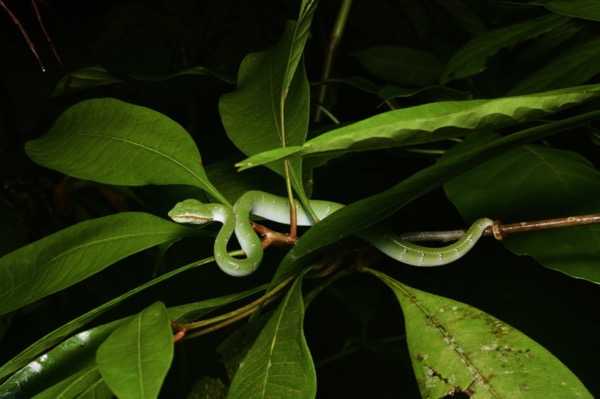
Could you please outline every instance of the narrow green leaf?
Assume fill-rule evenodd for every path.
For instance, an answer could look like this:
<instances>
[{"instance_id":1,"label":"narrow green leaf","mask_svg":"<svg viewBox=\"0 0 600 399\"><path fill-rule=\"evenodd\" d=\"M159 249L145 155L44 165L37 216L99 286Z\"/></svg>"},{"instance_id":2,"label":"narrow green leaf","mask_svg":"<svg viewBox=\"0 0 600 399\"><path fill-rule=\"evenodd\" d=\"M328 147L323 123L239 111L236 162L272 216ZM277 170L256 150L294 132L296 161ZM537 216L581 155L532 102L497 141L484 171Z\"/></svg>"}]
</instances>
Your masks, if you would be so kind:
<instances>
[{"instance_id":1,"label":"narrow green leaf","mask_svg":"<svg viewBox=\"0 0 600 399\"><path fill-rule=\"evenodd\" d=\"M92 386L96 386L99 384L104 384L101 376L96 366L92 366L72 375L33 397L33 399L66 399L75 398L86 391Z\"/></svg>"},{"instance_id":2,"label":"narrow green leaf","mask_svg":"<svg viewBox=\"0 0 600 399\"><path fill-rule=\"evenodd\" d=\"M546 15L484 33L474 38L456 52L446 65L441 78L441 83L445 84L452 80L464 78L477 74L485 70L487 59L495 54L501 49L508 48L551 31L570 20L562 15L550 14Z\"/></svg>"},{"instance_id":3,"label":"narrow green leaf","mask_svg":"<svg viewBox=\"0 0 600 399\"><path fill-rule=\"evenodd\" d=\"M23 367L0 386L0 398L29 398L39 394L47 393L47 398L58 398L49 394L72 389L82 392L98 381L93 376L95 367L95 356L97 348L115 329L123 323L125 319L112 322L80 333L64 341L48 352L40 356Z\"/></svg>"},{"instance_id":4,"label":"narrow green leaf","mask_svg":"<svg viewBox=\"0 0 600 399\"><path fill-rule=\"evenodd\" d=\"M164 379L169 369L173 356L173 337L167 310L162 303L158 302L145 309L140 313L114 331L98 349L96 359L100 373L115 395L122 399L151 398L157 398Z\"/></svg>"},{"instance_id":5,"label":"narrow green leaf","mask_svg":"<svg viewBox=\"0 0 600 399\"><path fill-rule=\"evenodd\" d=\"M600 72L600 53L598 49L600 45L600 36L593 39L588 39L583 43L568 49L531 75L522 80L508 92L508 95L514 95L530 93L579 85L587 82Z\"/></svg>"},{"instance_id":6,"label":"narrow green leaf","mask_svg":"<svg viewBox=\"0 0 600 399\"><path fill-rule=\"evenodd\" d=\"M488 398L593 398L577 377L553 355L535 341L507 324L480 310L459 302L411 288L375 270L367 269L368 273L375 275L391 288L401 305L405 320L407 340L413 368L423 398L440 398L460 393L483 399Z\"/></svg>"},{"instance_id":7,"label":"narrow green leaf","mask_svg":"<svg viewBox=\"0 0 600 399\"><path fill-rule=\"evenodd\" d=\"M228 399L243 398L314 398L316 394L316 376L312 359L303 332L304 306L302 297L301 278L297 278L287 294L264 328L241 364L231 383Z\"/></svg>"},{"instance_id":8,"label":"narrow green leaf","mask_svg":"<svg viewBox=\"0 0 600 399\"><path fill-rule=\"evenodd\" d=\"M275 47L246 56L240 67L238 79L238 87L236 91L225 95L220 99L219 108L222 120L228 136L239 149L248 156L267 150L303 144L308 126L310 94L304 66L300 61L309 32L310 26L317 2L304 0L302 3L298 22L288 21L282 37ZM293 161L289 167L294 188L301 197L305 197L302 179L302 161ZM285 176L285 168L282 163L268 166L280 175Z\"/></svg>"},{"instance_id":9,"label":"narrow green leaf","mask_svg":"<svg viewBox=\"0 0 600 399\"><path fill-rule=\"evenodd\" d=\"M571 0L567 1L561 0L555 0L551 1L545 1L543 4L545 8L556 13L573 17L592 20L596 21L600 21L600 3L596 0Z\"/></svg>"},{"instance_id":10,"label":"narrow green leaf","mask_svg":"<svg viewBox=\"0 0 600 399\"><path fill-rule=\"evenodd\" d=\"M462 173L492 158L519 146L574 127L582 123L600 118L600 110L521 131L467 151L455 157L449 158L414 174L395 186L378 194L349 205L337 211L309 229L283 259L277 271L275 282L295 271L322 248L352 234L358 230L365 228L381 221L414 200L436 188Z\"/></svg>"},{"instance_id":11,"label":"narrow green leaf","mask_svg":"<svg viewBox=\"0 0 600 399\"><path fill-rule=\"evenodd\" d=\"M476 100L430 103L418 106L391 111L328 132L308 141L304 145L260 153L237 164L241 170L284 159L329 153L341 154L352 151L359 151L421 144L464 135L474 131L500 128L548 115L600 96L600 85L589 85L527 95L486 100Z\"/></svg>"},{"instance_id":12,"label":"narrow green leaf","mask_svg":"<svg viewBox=\"0 0 600 399\"><path fill-rule=\"evenodd\" d=\"M397 46L376 46L357 51L352 54L371 74L379 78L400 84L415 87L423 87L435 83L438 79L442 69L442 65L432 52L413 48Z\"/></svg>"},{"instance_id":13,"label":"narrow green leaf","mask_svg":"<svg viewBox=\"0 0 600 399\"><path fill-rule=\"evenodd\" d=\"M465 219L470 220L483 215L509 223L595 213L600 209L600 200L597 195L600 191L600 173L588 160L573 152L531 145L516 149L482 164L447 183L444 188L449 199L453 202ZM543 265L574 277L600 283L600 271L597 266L600 258L600 225L586 225L571 228L530 232L510 236L502 242L513 252L522 255L530 255ZM492 134L475 140L470 140L455 148L447 156L479 146L498 137Z\"/></svg>"},{"instance_id":14,"label":"narrow green leaf","mask_svg":"<svg viewBox=\"0 0 600 399\"><path fill-rule=\"evenodd\" d=\"M192 229L149 214L132 212L118 214L83 222L58 232L8 254L0 259L0 315L9 312L74 284L100 271L121 259L150 247L188 235Z\"/></svg>"},{"instance_id":15,"label":"narrow green leaf","mask_svg":"<svg viewBox=\"0 0 600 399\"><path fill-rule=\"evenodd\" d=\"M38 164L78 178L110 184L137 186L151 184L185 184L199 187L225 204L228 203L208 180L201 163L201 157L193 140L181 126L163 114L144 107L134 105L110 98L87 100L72 106L59 117L46 135L26 143L25 149L29 157Z\"/></svg>"}]
</instances>

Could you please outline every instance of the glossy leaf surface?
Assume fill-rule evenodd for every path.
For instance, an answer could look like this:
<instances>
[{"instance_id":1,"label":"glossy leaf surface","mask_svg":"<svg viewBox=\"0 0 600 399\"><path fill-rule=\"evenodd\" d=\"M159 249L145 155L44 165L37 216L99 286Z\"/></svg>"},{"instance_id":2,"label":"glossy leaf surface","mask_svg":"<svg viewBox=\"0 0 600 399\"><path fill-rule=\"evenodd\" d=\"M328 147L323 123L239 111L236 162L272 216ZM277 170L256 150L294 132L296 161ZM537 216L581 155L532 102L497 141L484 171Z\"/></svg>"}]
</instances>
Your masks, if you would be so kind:
<instances>
[{"instance_id":1,"label":"glossy leaf surface","mask_svg":"<svg viewBox=\"0 0 600 399\"><path fill-rule=\"evenodd\" d=\"M575 375L547 350L524 334L487 313L466 304L411 288L379 272L369 269L368 272L378 277L391 288L401 305L405 320L408 345L412 363L422 397L427 398L440 398L460 393L479 398L591 398L591 395Z\"/></svg>"}]
</instances>

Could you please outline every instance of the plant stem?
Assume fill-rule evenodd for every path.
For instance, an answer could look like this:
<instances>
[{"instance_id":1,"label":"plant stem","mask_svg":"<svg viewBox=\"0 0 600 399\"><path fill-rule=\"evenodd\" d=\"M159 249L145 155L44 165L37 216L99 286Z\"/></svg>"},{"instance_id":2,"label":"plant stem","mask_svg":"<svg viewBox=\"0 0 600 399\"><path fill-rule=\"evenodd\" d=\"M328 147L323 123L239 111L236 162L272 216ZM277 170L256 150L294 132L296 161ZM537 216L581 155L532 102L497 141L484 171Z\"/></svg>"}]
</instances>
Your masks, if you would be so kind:
<instances>
[{"instance_id":1,"label":"plant stem","mask_svg":"<svg viewBox=\"0 0 600 399\"><path fill-rule=\"evenodd\" d=\"M343 0L338 13L336 21L327 45L322 73L321 80L325 81L330 77L334 62L345 28L345 27L352 4L352 0ZM322 115L322 105L324 104L327 93L327 85L322 83L319 93L317 101L321 106L316 107L315 111L314 120L317 123L321 121Z\"/></svg>"}]
</instances>

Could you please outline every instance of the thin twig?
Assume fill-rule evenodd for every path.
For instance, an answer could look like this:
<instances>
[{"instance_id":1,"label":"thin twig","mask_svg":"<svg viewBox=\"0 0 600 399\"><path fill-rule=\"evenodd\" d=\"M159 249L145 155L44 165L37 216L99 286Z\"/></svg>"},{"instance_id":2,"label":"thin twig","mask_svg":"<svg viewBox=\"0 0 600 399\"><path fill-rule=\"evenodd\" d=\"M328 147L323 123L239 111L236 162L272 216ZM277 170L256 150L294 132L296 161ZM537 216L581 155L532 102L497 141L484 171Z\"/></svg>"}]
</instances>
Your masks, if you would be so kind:
<instances>
[{"instance_id":1,"label":"thin twig","mask_svg":"<svg viewBox=\"0 0 600 399\"><path fill-rule=\"evenodd\" d=\"M33 43L20 21L16 16L5 4L3 0L0 0L0 5L8 15L13 22L21 33L30 49L37 61L42 71L43 72L47 71Z\"/></svg>"},{"instance_id":2,"label":"thin twig","mask_svg":"<svg viewBox=\"0 0 600 399\"><path fill-rule=\"evenodd\" d=\"M63 71L63 72L68 73L57 50L51 38L46 29L42 18L37 5L36 0L31 0L32 6L34 10L37 19L44 36L50 47L54 57L57 62Z\"/></svg>"}]
</instances>

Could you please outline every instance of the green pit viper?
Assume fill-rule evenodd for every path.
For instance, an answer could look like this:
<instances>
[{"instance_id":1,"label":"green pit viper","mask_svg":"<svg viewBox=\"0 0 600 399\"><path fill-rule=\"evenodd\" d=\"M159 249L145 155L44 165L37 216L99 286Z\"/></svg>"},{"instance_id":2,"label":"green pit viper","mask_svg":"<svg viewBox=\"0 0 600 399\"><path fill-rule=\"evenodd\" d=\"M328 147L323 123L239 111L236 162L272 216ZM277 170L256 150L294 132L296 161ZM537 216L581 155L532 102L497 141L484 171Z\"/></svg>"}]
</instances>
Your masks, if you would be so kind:
<instances>
[{"instance_id":1,"label":"green pit viper","mask_svg":"<svg viewBox=\"0 0 600 399\"><path fill-rule=\"evenodd\" d=\"M290 224L290 209L288 199L259 191L249 191L241 196L232 208L219 204L206 204L194 199L188 199L177 204L167 215L177 223L202 224L214 221L221 222L223 226L217 235L214 245L214 254L216 262L223 271L232 276L245 276L254 272L262 261L263 251L260 238L254 231L250 222L249 215L255 215L279 223ZM435 248L420 246L401 239L394 233L381 230L377 227L371 227L355 233L356 236L369 242L383 253L400 262L415 266L439 266L455 261L465 255L476 243L486 228L493 225L492 219L482 218L475 221L463 236L451 245ZM317 200L310 200L310 206L320 221L345 206L334 202ZM246 258L236 258L228 254L227 245L234 231ZM313 220L299 203L295 200L297 211L297 226L313 226Z\"/></svg>"}]
</instances>

